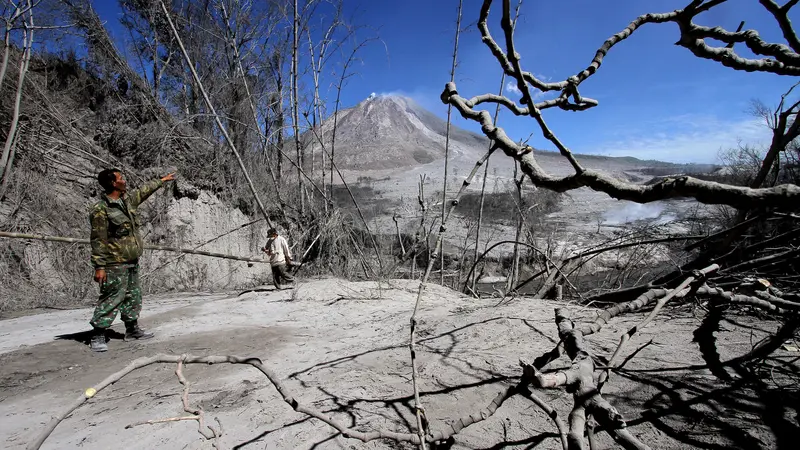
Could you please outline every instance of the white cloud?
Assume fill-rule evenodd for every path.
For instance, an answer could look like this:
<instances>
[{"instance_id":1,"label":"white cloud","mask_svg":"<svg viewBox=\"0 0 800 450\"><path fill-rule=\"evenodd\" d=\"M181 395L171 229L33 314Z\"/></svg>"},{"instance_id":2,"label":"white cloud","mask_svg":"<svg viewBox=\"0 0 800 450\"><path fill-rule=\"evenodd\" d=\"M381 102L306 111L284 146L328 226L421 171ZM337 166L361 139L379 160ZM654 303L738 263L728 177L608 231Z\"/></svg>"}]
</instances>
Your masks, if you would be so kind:
<instances>
[{"instance_id":1,"label":"white cloud","mask_svg":"<svg viewBox=\"0 0 800 450\"><path fill-rule=\"evenodd\" d=\"M410 98L424 108L434 112L437 108L441 110L444 105L439 99L439 94L429 89L418 87L410 91L401 89L385 91L376 93L376 96L380 97L385 96L398 96Z\"/></svg>"},{"instance_id":2,"label":"white cloud","mask_svg":"<svg viewBox=\"0 0 800 450\"><path fill-rule=\"evenodd\" d=\"M533 100L536 101L540 100L546 97L550 97L553 98L559 95L561 93L558 91L553 91L543 92L529 85L529 90L532 94ZM505 91L512 93L516 95L521 96L522 94L521 90L518 88L516 80L511 80L506 83ZM539 74L535 75L538 79L546 82L549 81L549 78Z\"/></svg>"},{"instance_id":3,"label":"white cloud","mask_svg":"<svg viewBox=\"0 0 800 450\"><path fill-rule=\"evenodd\" d=\"M377 92L376 95L380 97L383 96L396 96L407 97L412 99L416 101L423 101L430 98L434 98L438 101L439 94L437 94L431 90L423 88L415 88L412 90L406 90L400 89L385 91Z\"/></svg>"},{"instance_id":4,"label":"white cloud","mask_svg":"<svg viewBox=\"0 0 800 450\"><path fill-rule=\"evenodd\" d=\"M675 162L717 163L719 150L737 147L738 142L758 146L768 145L771 137L770 131L760 119L748 118L729 121L722 120L715 116L708 116L688 114L644 123L629 129L630 124L621 124L619 130L611 130L611 134L617 134L620 138L607 140L592 148L586 148L587 152L611 156L632 156L642 159L651 159Z\"/></svg>"},{"instance_id":5,"label":"white cloud","mask_svg":"<svg viewBox=\"0 0 800 450\"><path fill-rule=\"evenodd\" d=\"M507 82L506 86L506 90L515 94L519 95L523 94L517 86L517 84L516 80L512 80Z\"/></svg>"}]
</instances>

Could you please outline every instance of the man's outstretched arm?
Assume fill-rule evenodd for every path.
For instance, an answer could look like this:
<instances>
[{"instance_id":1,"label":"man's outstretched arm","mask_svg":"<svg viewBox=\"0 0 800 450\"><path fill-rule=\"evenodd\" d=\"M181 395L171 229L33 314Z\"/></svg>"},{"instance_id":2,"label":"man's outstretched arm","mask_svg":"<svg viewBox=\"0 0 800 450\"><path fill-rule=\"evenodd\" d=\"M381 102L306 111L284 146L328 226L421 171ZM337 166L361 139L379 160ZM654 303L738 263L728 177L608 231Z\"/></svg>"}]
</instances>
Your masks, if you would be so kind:
<instances>
[{"instance_id":1,"label":"man's outstretched arm","mask_svg":"<svg viewBox=\"0 0 800 450\"><path fill-rule=\"evenodd\" d=\"M136 208L157 190L162 187L165 182L175 180L175 171L165 176L148 182L131 193L129 197L132 208Z\"/></svg>"}]
</instances>

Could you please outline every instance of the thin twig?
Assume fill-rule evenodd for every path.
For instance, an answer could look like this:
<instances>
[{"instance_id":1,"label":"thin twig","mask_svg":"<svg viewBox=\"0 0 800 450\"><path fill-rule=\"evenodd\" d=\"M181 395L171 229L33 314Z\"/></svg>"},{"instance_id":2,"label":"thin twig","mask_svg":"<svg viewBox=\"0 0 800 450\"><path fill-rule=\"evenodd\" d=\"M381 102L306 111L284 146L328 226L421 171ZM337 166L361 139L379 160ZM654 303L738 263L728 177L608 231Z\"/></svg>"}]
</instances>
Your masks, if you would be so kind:
<instances>
[{"instance_id":1,"label":"thin twig","mask_svg":"<svg viewBox=\"0 0 800 450\"><path fill-rule=\"evenodd\" d=\"M444 223L446 213L447 193L447 179L449 172L449 162L451 119L452 106L448 104L447 113L445 139L444 170L443 179L441 218L442 223ZM463 0L459 0L455 35L452 58L452 62L450 74L450 82L455 82L455 72L457 64L457 59L463 4ZM440 284L444 286L444 253L440 253L440 266L442 270L441 275Z\"/></svg>"}]
</instances>

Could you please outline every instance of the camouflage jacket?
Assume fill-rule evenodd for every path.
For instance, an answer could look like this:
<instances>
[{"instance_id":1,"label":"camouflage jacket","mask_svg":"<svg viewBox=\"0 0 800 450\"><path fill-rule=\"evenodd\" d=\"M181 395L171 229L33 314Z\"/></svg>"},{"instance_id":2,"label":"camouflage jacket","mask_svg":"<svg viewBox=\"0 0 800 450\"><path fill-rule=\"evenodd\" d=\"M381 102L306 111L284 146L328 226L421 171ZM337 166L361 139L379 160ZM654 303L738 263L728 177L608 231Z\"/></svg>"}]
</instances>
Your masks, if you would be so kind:
<instances>
[{"instance_id":1,"label":"camouflage jacket","mask_svg":"<svg viewBox=\"0 0 800 450\"><path fill-rule=\"evenodd\" d=\"M143 243L139 233L141 222L139 214L137 210L138 206L163 185L162 179L156 179L146 183L138 189L124 195L119 203L113 201L104 194L100 195L102 199L93 205L89 216L91 225L91 262L95 269L113 265L134 263L141 255L143 251Z\"/></svg>"}]
</instances>

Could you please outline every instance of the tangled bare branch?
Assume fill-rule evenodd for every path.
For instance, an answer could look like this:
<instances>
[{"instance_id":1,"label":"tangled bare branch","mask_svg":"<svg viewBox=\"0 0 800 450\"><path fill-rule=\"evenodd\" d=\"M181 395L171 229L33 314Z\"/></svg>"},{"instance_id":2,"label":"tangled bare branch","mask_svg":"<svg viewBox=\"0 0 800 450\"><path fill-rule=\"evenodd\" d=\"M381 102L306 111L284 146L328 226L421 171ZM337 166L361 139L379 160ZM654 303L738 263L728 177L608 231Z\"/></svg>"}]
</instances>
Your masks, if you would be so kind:
<instances>
[{"instance_id":1,"label":"tangled bare branch","mask_svg":"<svg viewBox=\"0 0 800 450\"><path fill-rule=\"evenodd\" d=\"M516 80L517 86L522 93L522 108L509 98L493 94L484 94L468 99L459 95L454 82L448 82L441 96L442 103L456 107L463 117L481 124L482 132L508 156L517 160L525 174L538 186L561 192L586 187L605 193L614 198L643 203L671 198L688 197L707 204L723 204L746 210L755 206L784 207L796 203L800 195L800 187L793 185L782 185L770 188L754 189L701 180L687 176L667 178L648 186L627 183L597 171L583 168L569 149L549 128L541 113L542 109L556 107L573 111L584 110L597 105L597 101L581 96L578 86L598 70L607 52L615 45L628 37L641 26L648 23L676 22L680 27L681 38L678 44L687 48L699 57L716 60L737 70L769 72L784 75L800 75L800 56L784 44L771 44L762 40L754 30L730 32L718 27L710 28L697 25L692 22L693 18L727 0L695 0L685 8L662 14L646 14L637 18L627 27L604 42L587 68L564 81L553 83L544 83L520 65L520 54L516 51L511 24L510 0L503 0L501 24L505 37L506 51L502 49L492 36L487 23L492 0L484 0L480 13L478 25L484 43L496 58L505 73ZM576 174L558 178L545 172L537 162L530 146L517 144L507 136L503 129L496 126L489 112L473 109L481 103L494 103L502 105L516 115L529 115L536 121L544 137L549 140L570 163ZM744 42L753 52L773 57L755 60L739 57L730 45L722 48L712 48L705 43L704 38L713 38L729 44ZM562 91L558 99L534 104L531 88L543 91ZM774 14L780 23L780 18L796 2L789 2ZM784 30L784 34L792 27L788 23Z\"/></svg>"},{"instance_id":2,"label":"tangled bare branch","mask_svg":"<svg viewBox=\"0 0 800 450\"><path fill-rule=\"evenodd\" d=\"M601 395L594 376L595 366L584 340L582 329L574 326L565 309L557 308L555 312L556 320L563 347L572 361L571 367L566 370L542 374L536 364L531 364L521 361L525 376L531 380L535 386L542 388L554 388L566 386L573 392L574 406L569 418L570 428L568 439L570 449L585 449L584 437L586 426L586 413L591 414L609 432L625 428L626 423L622 415ZM637 448L649 448L629 433L617 434L617 438L627 441L627 446Z\"/></svg>"},{"instance_id":3,"label":"tangled bare branch","mask_svg":"<svg viewBox=\"0 0 800 450\"><path fill-rule=\"evenodd\" d=\"M214 417L218 424L217 428L205 424L205 417L203 409L190 406L189 401L190 383L183 374L184 361L182 359L178 361L175 373L179 381L184 387L181 397L182 404L184 411L191 414L191 416L177 417L144 421L128 425L124 428L131 428L135 426L147 424L154 424L187 420L194 420L198 422L198 431L205 439L214 441L214 447L220 450L219 438L223 435L224 431L222 424L218 417Z\"/></svg>"},{"instance_id":4,"label":"tangled bare branch","mask_svg":"<svg viewBox=\"0 0 800 450\"><path fill-rule=\"evenodd\" d=\"M53 418L42 431L26 448L30 450L38 450L60 422L102 390L136 370L157 363L212 364L226 363L250 365L265 375L282 396L283 400L295 410L318 419L334 428L345 436L367 442L372 440L386 438L404 442L419 443L419 436L415 433L399 433L386 430L377 430L369 432L362 432L347 427L338 421L325 415L318 410L300 403L280 381L276 375L257 358L246 358L235 356L204 356L159 354L154 356L136 359L123 369L107 377L97 385L87 390L63 411Z\"/></svg>"}]
</instances>

